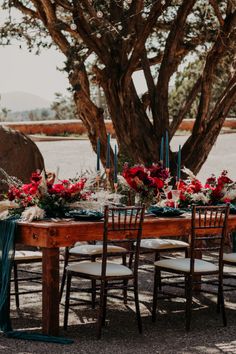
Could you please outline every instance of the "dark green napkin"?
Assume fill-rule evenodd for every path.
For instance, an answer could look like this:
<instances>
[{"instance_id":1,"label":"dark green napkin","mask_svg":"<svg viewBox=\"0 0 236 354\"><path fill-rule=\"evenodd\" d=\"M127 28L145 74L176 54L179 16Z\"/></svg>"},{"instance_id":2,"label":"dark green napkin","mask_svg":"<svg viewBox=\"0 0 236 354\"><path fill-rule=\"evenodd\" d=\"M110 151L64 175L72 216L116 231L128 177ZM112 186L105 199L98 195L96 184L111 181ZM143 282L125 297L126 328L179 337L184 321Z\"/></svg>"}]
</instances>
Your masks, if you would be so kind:
<instances>
[{"instance_id":1,"label":"dark green napkin","mask_svg":"<svg viewBox=\"0 0 236 354\"><path fill-rule=\"evenodd\" d=\"M166 217L177 216L181 215L186 211L176 208L167 207L151 206L148 210L148 212L157 216L163 217L166 216Z\"/></svg>"}]
</instances>

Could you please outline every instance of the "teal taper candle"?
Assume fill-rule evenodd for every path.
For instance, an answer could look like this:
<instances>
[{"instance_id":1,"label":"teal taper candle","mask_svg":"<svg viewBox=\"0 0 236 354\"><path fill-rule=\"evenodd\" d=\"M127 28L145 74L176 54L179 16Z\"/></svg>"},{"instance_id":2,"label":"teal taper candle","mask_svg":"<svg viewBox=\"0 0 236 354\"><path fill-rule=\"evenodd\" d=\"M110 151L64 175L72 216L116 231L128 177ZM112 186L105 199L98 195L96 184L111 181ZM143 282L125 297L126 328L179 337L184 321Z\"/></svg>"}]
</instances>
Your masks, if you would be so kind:
<instances>
[{"instance_id":1,"label":"teal taper candle","mask_svg":"<svg viewBox=\"0 0 236 354\"><path fill-rule=\"evenodd\" d=\"M100 138L98 138L97 141L97 171L100 171Z\"/></svg>"},{"instance_id":2,"label":"teal taper candle","mask_svg":"<svg viewBox=\"0 0 236 354\"><path fill-rule=\"evenodd\" d=\"M168 131L166 131L166 166L164 167L169 168L169 142Z\"/></svg>"},{"instance_id":3,"label":"teal taper candle","mask_svg":"<svg viewBox=\"0 0 236 354\"><path fill-rule=\"evenodd\" d=\"M181 145L179 145L178 154L178 158L177 173L177 180L180 180L181 174Z\"/></svg>"},{"instance_id":4,"label":"teal taper candle","mask_svg":"<svg viewBox=\"0 0 236 354\"><path fill-rule=\"evenodd\" d=\"M163 164L164 159L163 161L164 157L164 137L161 138L160 153L160 160Z\"/></svg>"},{"instance_id":5,"label":"teal taper candle","mask_svg":"<svg viewBox=\"0 0 236 354\"><path fill-rule=\"evenodd\" d=\"M115 145L114 156L114 183L117 183L117 177L118 167L117 152L117 145Z\"/></svg>"},{"instance_id":6,"label":"teal taper candle","mask_svg":"<svg viewBox=\"0 0 236 354\"><path fill-rule=\"evenodd\" d=\"M107 146L106 161L106 168L109 169L110 167L110 133L108 133L107 138Z\"/></svg>"}]
</instances>

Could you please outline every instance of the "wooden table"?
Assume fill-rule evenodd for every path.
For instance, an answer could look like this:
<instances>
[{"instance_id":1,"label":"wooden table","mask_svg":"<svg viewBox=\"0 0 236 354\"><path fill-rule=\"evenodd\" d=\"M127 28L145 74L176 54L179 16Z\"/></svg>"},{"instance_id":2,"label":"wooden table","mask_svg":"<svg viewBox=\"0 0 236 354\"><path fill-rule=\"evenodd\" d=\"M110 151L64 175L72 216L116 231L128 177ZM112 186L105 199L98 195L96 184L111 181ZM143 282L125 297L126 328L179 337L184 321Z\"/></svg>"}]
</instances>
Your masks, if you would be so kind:
<instances>
[{"instance_id":1,"label":"wooden table","mask_svg":"<svg viewBox=\"0 0 236 354\"><path fill-rule=\"evenodd\" d=\"M42 248L43 255L42 268L43 275L42 296L42 329L44 334L59 335L59 247L71 246L77 241L102 240L103 232L103 222L80 222L79 221L66 221L55 222L49 221L40 221L28 223L19 222L16 242L24 245L33 246L38 246ZM191 221L190 217L166 218L160 218L146 217L143 227L143 237L178 236L189 235L191 227ZM229 231L236 230L236 215L230 215L229 220Z\"/></svg>"}]
</instances>

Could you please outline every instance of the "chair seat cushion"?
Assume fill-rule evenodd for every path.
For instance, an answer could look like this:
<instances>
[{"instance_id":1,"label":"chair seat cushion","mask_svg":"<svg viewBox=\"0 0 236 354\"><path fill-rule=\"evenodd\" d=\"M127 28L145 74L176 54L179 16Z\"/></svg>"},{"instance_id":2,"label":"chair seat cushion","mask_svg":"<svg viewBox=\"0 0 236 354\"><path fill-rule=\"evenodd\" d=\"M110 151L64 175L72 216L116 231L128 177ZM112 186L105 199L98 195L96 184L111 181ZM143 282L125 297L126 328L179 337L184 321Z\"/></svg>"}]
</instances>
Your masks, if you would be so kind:
<instances>
[{"instance_id":1,"label":"chair seat cushion","mask_svg":"<svg viewBox=\"0 0 236 354\"><path fill-rule=\"evenodd\" d=\"M86 241L77 241L74 245L73 247L84 245L88 245L89 243Z\"/></svg>"},{"instance_id":2,"label":"chair seat cushion","mask_svg":"<svg viewBox=\"0 0 236 354\"><path fill-rule=\"evenodd\" d=\"M14 259L17 261L31 260L42 260L42 252L38 251L20 250L16 250L15 253Z\"/></svg>"},{"instance_id":3,"label":"chair seat cushion","mask_svg":"<svg viewBox=\"0 0 236 354\"><path fill-rule=\"evenodd\" d=\"M72 255L101 255L103 251L103 245L90 245L86 244L88 245L82 245L71 248L69 252ZM113 245L108 245L107 248L107 252L110 253L123 253L128 251L125 248Z\"/></svg>"},{"instance_id":4,"label":"chair seat cushion","mask_svg":"<svg viewBox=\"0 0 236 354\"><path fill-rule=\"evenodd\" d=\"M141 248L143 248L155 250L173 249L178 248L185 248L189 247L189 244L183 241L171 239L163 239L158 238L154 239L142 239L140 245Z\"/></svg>"},{"instance_id":5,"label":"chair seat cushion","mask_svg":"<svg viewBox=\"0 0 236 354\"><path fill-rule=\"evenodd\" d=\"M86 274L90 275L99 276L101 275L101 271L102 263L100 262L78 262L80 263L68 265L66 269L69 271ZM107 262L106 275L107 276L128 276L133 274L131 269L125 266L118 264L110 262Z\"/></svg>"},{"instance_id":6,"label":"chair seat cushion","mask_svg":"<svg viewBox=\"0 0 236 354\"><path fill-rule=\"evenodd\" d=\"M223 261L232 263L236 263L236 253L227 253L229 254L224 253L223 256Z\"/></svg>"},{"instance_id":7,"label":"chair seat cushion","mask_svg":"<svg viewBox=\"0 0 236 354\"><path fill-rule=\"evenodd\" d=\"M168 259L157 261L153 264L159 268L165 268L174 271L181 271L189 273L190 271L190 258L179 258L175 259ZM214 264L210 262L202 260L196 259L195 258L194 268L194 272L199 273L201 273L214 272L218 270L218 267Z\"/></svg>"}]
</instances>

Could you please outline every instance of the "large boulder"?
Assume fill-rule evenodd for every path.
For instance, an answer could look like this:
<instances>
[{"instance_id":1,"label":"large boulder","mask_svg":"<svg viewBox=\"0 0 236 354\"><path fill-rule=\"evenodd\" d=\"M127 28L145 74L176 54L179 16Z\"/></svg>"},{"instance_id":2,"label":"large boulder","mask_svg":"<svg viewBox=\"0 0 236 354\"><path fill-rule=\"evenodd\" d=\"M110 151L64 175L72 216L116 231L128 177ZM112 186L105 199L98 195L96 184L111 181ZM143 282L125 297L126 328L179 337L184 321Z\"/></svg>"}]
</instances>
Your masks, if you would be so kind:
<instances>
[{"instance_id":1,"label":"large boulder","mask_svg":"<svg viewBox=\"0 0 236 354\"><path fill-rule=\"evenodd\" d=\"M18 179L27 184L30 180L31 173L37 169L44 170L44 161L42 156L38 148L34 142L29 138L25 135L19 132L6 128L0 126L0 166L8 175L17 177ZM0 192L6 191L8 188L7 184L2 181L6 179L4 175L0 171Z\"/></svg>"}]
</instances>

